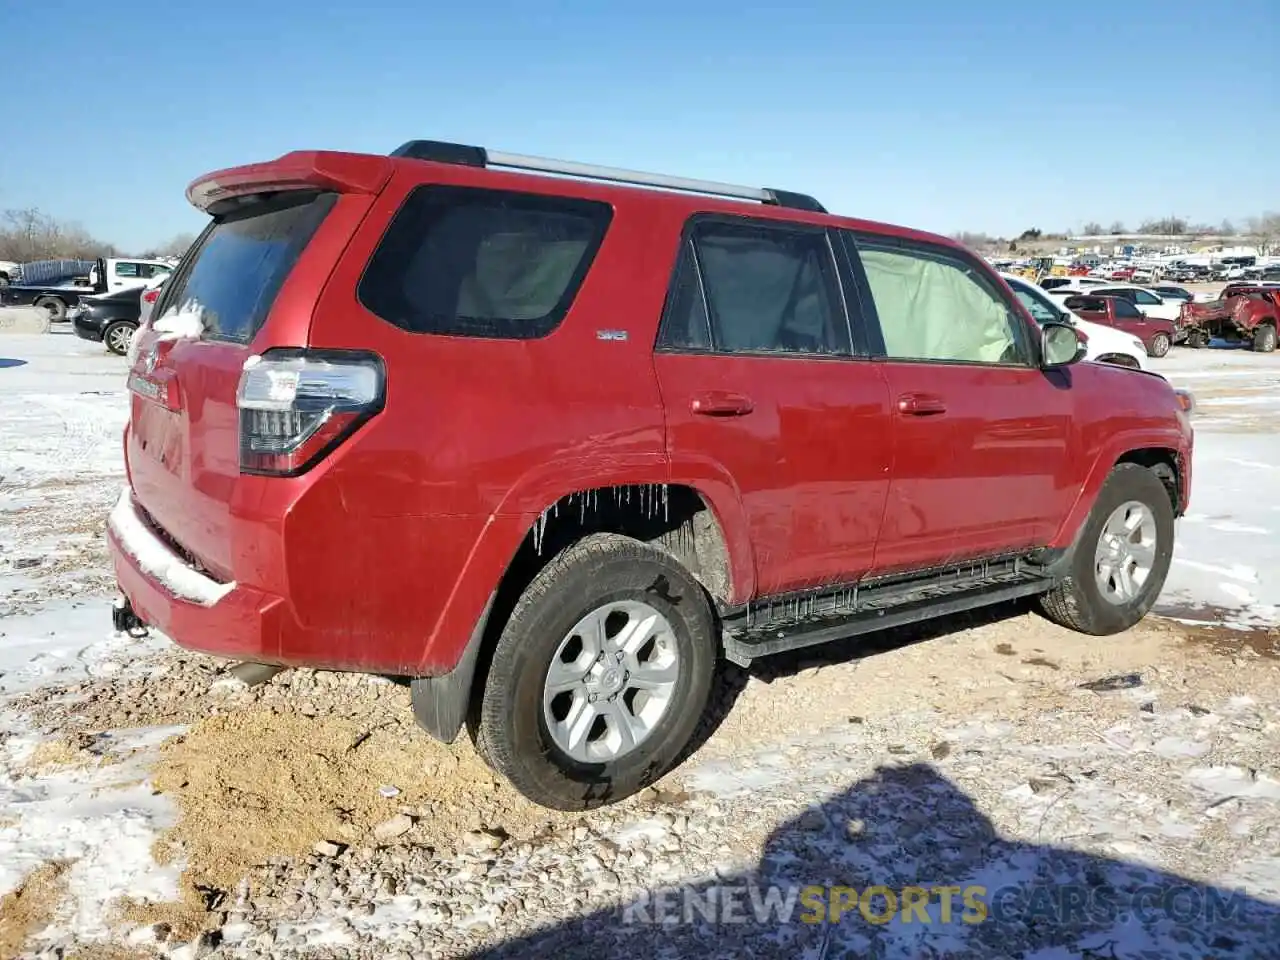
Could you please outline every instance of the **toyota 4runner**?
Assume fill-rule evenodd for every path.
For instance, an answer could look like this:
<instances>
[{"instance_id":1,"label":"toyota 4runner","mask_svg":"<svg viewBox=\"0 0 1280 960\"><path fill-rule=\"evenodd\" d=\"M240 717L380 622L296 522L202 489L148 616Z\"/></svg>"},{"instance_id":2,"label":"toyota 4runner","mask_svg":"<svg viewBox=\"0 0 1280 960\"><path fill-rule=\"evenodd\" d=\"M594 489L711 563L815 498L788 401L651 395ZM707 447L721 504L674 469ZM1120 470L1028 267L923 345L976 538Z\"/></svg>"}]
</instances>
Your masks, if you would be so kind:
<instances>
[{"instance_id":1,"label":"toyota 4runner","mask_svg":"<svg viewBox=\"0 0 1280 960\"><path fill-rule=\"evenodd\" d=\"M129 378L132 412L124 437L128 484L109 518L108 537L122 595L115 622L152 624L187 648L227 658L410 677L418 722L446 742L468 725L483 756L530 799L563 810L609 803L632 794L680 762L699 726L716 667L1031 595L1051 620L1093 635L1117 634L1144 617L1162 588L1191 484L1192 433L1185 400L1156 374L1089 362L1071 325L1033 322L1005 283L979 258L942 236L832 215L804 194L634 173L415 140L388 156L307 151L203 176L187 197L211 219L137 335Z\"/></svg>"}]
</instances>

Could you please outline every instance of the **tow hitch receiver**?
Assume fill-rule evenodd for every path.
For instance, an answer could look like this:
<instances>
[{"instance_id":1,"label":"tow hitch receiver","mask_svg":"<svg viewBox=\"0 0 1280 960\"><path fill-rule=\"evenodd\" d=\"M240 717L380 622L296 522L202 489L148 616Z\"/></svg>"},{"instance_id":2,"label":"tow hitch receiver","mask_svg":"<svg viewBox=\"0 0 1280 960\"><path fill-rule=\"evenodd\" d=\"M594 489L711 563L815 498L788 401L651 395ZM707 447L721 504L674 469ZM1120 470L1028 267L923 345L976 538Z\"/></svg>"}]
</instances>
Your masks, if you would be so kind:
<instances>
[{"instance_id":1,"label":"tow hitch receiver","mask_svg":"<svg viewBox=\"0 0 1280 960\"><path fill-rule=\"evenodd\" d=\"M147 635L148 628L135 613L128 599L121 595L113 602L112 615L113 628L117 631L127 633L131 636L138 637Z\"/></svg>"}]
</instances>

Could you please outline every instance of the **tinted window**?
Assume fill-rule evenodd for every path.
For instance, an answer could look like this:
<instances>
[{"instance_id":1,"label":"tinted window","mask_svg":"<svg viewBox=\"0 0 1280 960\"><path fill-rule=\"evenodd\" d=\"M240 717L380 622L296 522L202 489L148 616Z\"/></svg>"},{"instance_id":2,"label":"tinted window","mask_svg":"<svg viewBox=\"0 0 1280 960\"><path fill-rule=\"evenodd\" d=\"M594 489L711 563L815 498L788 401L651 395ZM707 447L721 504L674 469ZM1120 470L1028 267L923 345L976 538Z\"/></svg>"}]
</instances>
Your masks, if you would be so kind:
<instances>
[{"instance_id":1,"label":"tinted window","mask_svg":"<svg viewBox=\"0 0 1280 960\"><path fill-rule=\"evenodd\" d=\"M1025 363L1017 332L1021 322L986 274L953 253L931 247L885 242L873 237L858 237L858 250L876 307L887 356L892 358L979 363Z\"/></svg>"},{"instance_id":2,"label":"tinted window","mask_svg":"<svg viewBox=\"0 0 1280 960\"><path fill-rule=\"evenodd\" d=\"M1106 312L1106 306L1105 301L1095 297L1073 297L1067 299L1065 304L1067 308L1074 311L1097 312Z\"/></svg>"},{"instance_id":3,"label":"tinted window","mask_svg":"<svg viewBox=\"0 0 1280 960\"><path fill-rule=\"evenodd\" d=\"M231 213L216 217L175 279L167 283L157 317L176 309L200 311L206 336L246 343L259 330L283 281L333 203L333 194L299 193L267 202L254 202Z\"/></svg>"},{"instance_id":4,"label":"tinted window","mask_svg":"<svg viewBox=\"0 0 1280 960\"><path fill-rule=\"evenodd\" d=\"M803 231L751 223L727 223L716 221L699 223L692 234L714 349L730 352L778 351L811 354L851 354L851 349L832 256L825 232ZM695 302L691 308L695 314L701 307Z\"/></svg>"},{"instance_id":5,"label":"tinted window","mask_svg":"<svg viewBox=\"0 0 1280 960\"><path fill-rule=\"evenodd\" d=\"M1160 305L1162 302L1160 298L1150 293L1140 290L1128 291L1131 295L1126 298L1137 304L1148 306Z\"/></svg>"},{"instance_id":6,"label":"tinted window","mask_svg":"<svg viewBox=\"0 0 1280 960\"><path fill-rule=\"evenodd\" d=\"M370 310L391 323L413 332L510 338L532 338L546 335L564 319L601 243L613 211L607 204L573 198L435 185L416 187L400 208L367 267L358 287L359 300Z\"/></svg>"},{"instance_id":7,"label":"tinted window","mask_svg":"<svg viewBox=\"0 0 1280 960\"><path fill-rule=\"evenodd\" d=\"M1120 298L1114 298L1114 308L1116 317L1122 319L1142 319L1143 316L1136 306L1128 301Z\"/></svg>"},{"instance_id":8,"label":"tinted window","mask_svg":"<svg viewBox=\"0 0 1280 960\"><path fill-rule=\"evenodd\" d=\"M686 240L682 245L667 302L659 342L661 346L673 348L707 350L711 345L709 323L702 286L698 273L691 240Z\"/></svg>"}]
</instances>

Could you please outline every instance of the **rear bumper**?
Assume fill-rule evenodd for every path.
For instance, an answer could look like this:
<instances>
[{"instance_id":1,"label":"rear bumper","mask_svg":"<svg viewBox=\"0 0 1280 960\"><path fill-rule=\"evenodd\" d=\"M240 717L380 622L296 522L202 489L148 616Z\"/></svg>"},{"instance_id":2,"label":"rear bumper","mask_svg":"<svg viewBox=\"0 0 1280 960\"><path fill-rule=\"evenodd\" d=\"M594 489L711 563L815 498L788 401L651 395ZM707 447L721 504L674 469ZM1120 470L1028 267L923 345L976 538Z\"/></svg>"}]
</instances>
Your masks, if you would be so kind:
<instances>
[{"instance_id":1,"label":"rear bumper","mask_svg":"<svg viewBox=\"0 0 1280 960\"><path fill-rule=\"evenodd\" d=\"M76 315L72 317L74 331L78 337L89 341L100 342L103 340L103 331L97 324L87 321L83 315Z\"/></svg>"},{"instance_id":2,"label":"rear bumper","mask_svg":"<svg viewBox=\"0 0 1280 960\"><path fill-rule=\"evenodd\" d=\"M129 488L124 489L107 522L108 545L119 587L143 622L158 629L185 648L222 657L280 663L279 599L235 583L221 584L192 567L151 530L138 511Z\"/></svg>"}]
</instances>

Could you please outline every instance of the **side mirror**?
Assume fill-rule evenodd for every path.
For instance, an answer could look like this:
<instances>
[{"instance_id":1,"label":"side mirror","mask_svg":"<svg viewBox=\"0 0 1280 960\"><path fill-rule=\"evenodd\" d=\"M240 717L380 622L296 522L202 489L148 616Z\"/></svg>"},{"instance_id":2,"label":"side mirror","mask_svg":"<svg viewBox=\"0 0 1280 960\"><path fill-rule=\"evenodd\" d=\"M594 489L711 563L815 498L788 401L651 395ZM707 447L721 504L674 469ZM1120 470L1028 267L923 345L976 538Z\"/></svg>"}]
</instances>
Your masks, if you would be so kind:
<instances>
[{"instance_id":1,"label":"side mirror","mask_svg":"<svg viewBox=\"0 0 1280 960\"><path fill-rule=\"evenodd\" d=\"M1068 366L1082 360L1087 352L1086 342L1082 333L1074 327L1064 323L1045 323L1041 329L1041 366L1045 369L1053 369Z\"/></svg>"}]
</instances>

